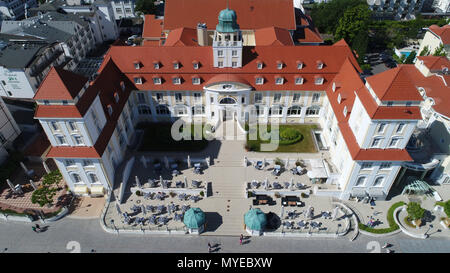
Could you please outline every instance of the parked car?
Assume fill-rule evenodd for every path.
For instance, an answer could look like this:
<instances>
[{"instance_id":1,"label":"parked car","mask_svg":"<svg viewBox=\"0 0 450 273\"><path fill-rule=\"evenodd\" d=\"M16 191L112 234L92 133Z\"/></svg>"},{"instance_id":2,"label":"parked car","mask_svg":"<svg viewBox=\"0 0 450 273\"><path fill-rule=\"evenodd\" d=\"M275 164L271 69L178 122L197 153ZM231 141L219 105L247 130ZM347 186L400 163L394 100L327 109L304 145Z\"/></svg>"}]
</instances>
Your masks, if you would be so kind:
<instances>
[{"instance_id":1,"label":"parked car","mask_svg":"<svg viewBox=\"0 0 450 273\"><path fill-rule=\"evenodd\" d=\"M300 198L296 196L284 196L286 197L282 197L281 202L282 202L282 206L297 206L299 207L304 206L304 202L300 201Z\"/></svg>"}]
</instances>

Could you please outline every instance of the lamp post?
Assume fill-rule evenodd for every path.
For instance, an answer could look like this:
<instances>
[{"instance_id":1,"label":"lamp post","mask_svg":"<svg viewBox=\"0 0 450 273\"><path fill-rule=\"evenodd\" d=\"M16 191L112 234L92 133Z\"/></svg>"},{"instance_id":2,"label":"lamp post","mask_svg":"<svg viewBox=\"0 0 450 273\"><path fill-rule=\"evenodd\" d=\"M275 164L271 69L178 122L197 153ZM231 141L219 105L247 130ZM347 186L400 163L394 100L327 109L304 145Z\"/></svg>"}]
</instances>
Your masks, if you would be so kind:
<instances>
[{"instance_id":1,"label":"lamp post","mask_svg":"<svg viewBox=\"0 0 450 273\"><path fill-rule=\"evenodd\" d=\"M338 224L337 227L336 235L338 235L340 226L342 225L340 224Z\"/></svg>"},{"instance_id":2,"label":"lamp post","mask_svg":"<svg viewBox=\"0 0 450 273\"><path fill-rule=\"evenodd\" d=\"M424 234L428 236L426 237L429 237L431 235L427 233L434 227L432 226L434 225L430 224L428 229L426 233Z\"/></svg>"},{"instance_id":3,"label":"lamp post","mask_svg":"<svg viewBox=\"0 0 450 273\"><path fill-rule=\"evenodd\" d=\"M114 223L114 219L111 219L110 222L114 229L115 230L117 231L117 229Z\"/></svg>"}]
</instances>

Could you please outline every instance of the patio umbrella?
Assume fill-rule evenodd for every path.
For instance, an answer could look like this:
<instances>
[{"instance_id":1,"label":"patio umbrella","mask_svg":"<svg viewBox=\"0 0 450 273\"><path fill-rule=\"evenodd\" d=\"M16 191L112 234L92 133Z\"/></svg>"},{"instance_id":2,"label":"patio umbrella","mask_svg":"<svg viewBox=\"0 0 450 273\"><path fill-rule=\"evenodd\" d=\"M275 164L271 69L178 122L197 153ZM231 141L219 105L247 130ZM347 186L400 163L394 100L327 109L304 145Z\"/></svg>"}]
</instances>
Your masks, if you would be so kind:
<instances>
[{"instance_id":1,"label":"patio umbrella","mask_svg":"<svg viewBox=\"0 0 450 273\"><path fill-rule=\"evenodd\" d=\"M188 183L187 177L185 175L184 178L184 183L186 188L189 186Z\"/></svg>"},{"instance_id":2,"label":"patio umbrella","mask_svg":"<svg viewBox=\"0 0 450 273\"><path fill-rule=\"evenodd\" d=\"M45 160L42 162L45 170L47 174L51 172L48 166L45 161Z\"/></svg>"},{"instance_id":3,"label":"patio umbrella","mask_svg":"<svg viewBox=\"0 0 450 273\"><path fill-rule=\"evenodd\" d=\"M262 212L259 208L255 209L252 209L247 212L244 216L244 221L246 226L249 230L256 231L263 231L267 223L267 219L266 214Z\"/></svg>"},{"instance_id":4,"label":"patio umbrella","mask_svg":"<svg viewBox=\"0 0 450 273\"><path fill-rule=\"evenodd\" d=\"M187 158L187 162L188 168L191 168L191 164L190 155L188 155Z\"/></svg>"},{"instance_id":5,"label":"patio umbrella","mask_svg":"<svg viewBox=\"0 0 450 273\"><path fill-rule=\"evenodd\" d=\"M284 206L281 206L280 217L282 218L284 214Z\"/></svg>"},{"instance_id":6,"label":"patio umbrella","mask_svg":"<svg viewBox=\"0 0 450 273\"><path fill-rule=\"evenodd\" d=\"M294 182L292 177L291 179L289 188L292 189L294 185Z\"/></svg>"},{"instance_id":7,"label":"patio umbrella","mask_svg":"<svg viewBox=\"0 0 450 273\"><path fill-rule=\"evenodd\" d=\"M339 210L339 207L336 206L333 211L331 216L333 221L336 220Z\"/></svg>"},{"instance_id":8,"label":"patio umbrella","mask_svg":"<svg viewBox=\"0 0 450 273\"><path fill-rule=\"evenodd\" d=\"M160 176L160 181L161 187L163 183L163 179L161 175Z\"/></svg>"},{"instance_id":9,"label":"patio umbrella","mask_svg":"<svg viewBox=\"0 0 450 273\"><path fill-rule=\"evenodd\" d=\"M37 190L37 187L31 179L30 180L29 179L30 183L34 190Z\"/></svg>"},{"instance_id":10,"label":"patio umbrella","mask_svg":"<svg viewBox=\"0 0 450 273\"><path fill-rule=\"evenodd\" d=\"M28 174L28 170L26 166L25 166L23 162L20 162L21 167L22 167L26 174Z\"/></svg>"},{"instance_id":11,"label":"patio umbrella","mask_svg":"<svg viewBox=\"0 0 450 273\"><path fill-rule=\"evenodd\" d=\"M183 221L187 228L192 229L196 229L200 228L204 225L206 220L205 215L205 213L199 208L189 208L184 215L184 219Z\"/></svg>"},{"instance_id":12,"label":"patio umbrella","mask_svg":"<svg viewBox=\"0 0 450 273\"><path fill-rule=\"evenodd\" d=\"M146 210L144 205L141 205L141 210L144 215L146 215Z\"/></svg>"},{"instance_id":13,"label":"patio umbrella","mask_svg":"<svg viewBox=\"0 0 450 273\"><path fill-rule=\"evenodd\" d=\"M13 192L16 192L16 190L13 183L8 179L6 179L7 183Z\"/></svg>"},{"instance_id":14,"label":"patio umbrella","mask_svg":"<svg viewBox=\"0 0 450 273\"><path fill-rule=\"evenodd\" d=\"M266 160L267 159L263 158L263 170L265 168L266 164Z\"/></svg>"},{"instance_id":15,"label":"patio umbrella","mask_svg":"<svg viewBox=\"0 0 450 273\"><path fill-rule=\"evenodd\" d=\"M136 185L138 188L142 188L142 187L139 180L138 176L135 176L135 179Z\"/></svg>"},{"instance_id":16,"label":"patio umbrella","mask_svg":"<svg viewBox=\"0 0 450 273\"><path fill-rule=\"evenodd\" d=\"M169 162L167 156L164 156L164 160L165 166L168 170L169 168Z\"/></svg>"}]
</instances>

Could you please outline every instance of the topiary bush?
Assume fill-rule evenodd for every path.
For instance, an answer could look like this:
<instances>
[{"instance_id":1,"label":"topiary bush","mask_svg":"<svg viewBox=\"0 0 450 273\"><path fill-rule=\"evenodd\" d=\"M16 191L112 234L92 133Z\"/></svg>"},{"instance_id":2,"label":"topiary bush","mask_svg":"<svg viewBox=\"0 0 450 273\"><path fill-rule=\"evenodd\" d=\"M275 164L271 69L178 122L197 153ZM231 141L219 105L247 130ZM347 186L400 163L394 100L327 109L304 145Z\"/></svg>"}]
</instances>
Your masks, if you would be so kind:
<instances>
[{"instance_id":1,"label":"topiary bush","mask_svg":"<svg viewBox=\"0 0 450 273\"><path fill-rule=\"evenodd\" d=\"M303 139L303 135L297 130L292 128L282 128L279 133L280 137L279 144L282 145L288 145L296 143L302 140Z\"/></svg>"},{"instance_id":2,"label":"topiary bush","mask_svg":"<svg viewBox=\"0 0 450 273\"><path fill-rule=\"evenodd\" d=\"M422 208L419 203L415 202L409 202L407 206L408 218L412 220L415 220L422 219L425 213L425 209Z\"/></svg>"}]
</instances>

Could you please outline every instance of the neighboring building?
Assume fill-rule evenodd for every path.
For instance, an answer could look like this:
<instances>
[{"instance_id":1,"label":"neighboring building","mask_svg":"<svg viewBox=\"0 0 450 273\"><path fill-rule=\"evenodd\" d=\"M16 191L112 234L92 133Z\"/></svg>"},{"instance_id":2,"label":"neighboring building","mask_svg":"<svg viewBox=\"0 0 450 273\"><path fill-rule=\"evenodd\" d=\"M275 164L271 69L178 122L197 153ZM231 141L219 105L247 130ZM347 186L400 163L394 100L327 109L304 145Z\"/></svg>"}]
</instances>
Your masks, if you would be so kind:
<instances>
[{"instance_id":1,"label":"neighboring building","mask_svg":"<svg viewBox=\"0 0 450 273\"><path fill-rule=\"evenodd\" d=\"M105 57L97 78L90 82L64 70L53 69L35 95L38 106L35 116L41 123L52 145L48 156L54 158L71 190L79 194L98 193L98 187L92 188L93 181L100 181L106 192L110 192L116 166L123 161L127 145L133 137L135 125L140 122L166 122L181 119L187 122L203 122L217 127L226 119L234 120L240 129L254 115L260 124L278 120L284 123L317 123L321 125L320 135L325 148L329 150L333 172L325 181L335 189L321 193L341 199L368 195L382 199L386 198L399 172L403 175L408 166L420 164L407 151L407 145L422 116L421 111L423 100L420 90L434 84L437 76L429 76L413 65L404 65L367 78L365 83L360 76L361 71L350 47L342 40L332 45L294 45L292 35L296 27L292 1L277 0L267 1L230 1L229 8L219 11L218 22L205 16L206 24L190 25L198 20L197 13L190 13L186 0L166 1L166 14L164 19L150 17L156 27L154 32L144 28L144 33L154 38L169 28L163 39L144 42L144 46L112 46ZM262 19L270 7L272 15L285 11L283 18L266 17L274 26L266 26ZM202 4L204 12L210 11L217 3L208 5L204 0L189 0L192 5ZM185 25L179 17L173 17L171 11L181 16L186 12ZM170 3L178 3L178 10L168 9ZM234 5L241 8L241 14L234 12ZM250 3L254 4L254 10L244 8Z\"/></svg>"},{"instance_id":2,"label":"neighboring building","mask_svg":"<svg viewBox=\"0 0 450 273\"><path fill-rule=\"evenodd\" d=\"M428 47L429 53L432 54L441 46L443 46L445 51L447 52L447 56L450 56L450 24L442 27L435 25L430 26L425 34L424 38L420 45L419 51L419 55L425 47Z\"/></svg>"},{"instance_id":3,"label":"neighboring building","mask_svg":"<svg viewBox=\"0 0 450 273\"><path fill-rule=\"evenodd\" d=\"M377 18L384 19L407 20L411 20L416 18L416 14L420 13L424 4L424 0L368 0L369 8L374 11L374 16Z\"/></svg>"},{"instance_id":4,"label":"neighboring building","mask_svg":"<svg viewBox=\"0 0 450 273\"><path fill-rule=\"evenodd\" d=\"M14 140L19 136L21 132L13 117L7 107L2 98L0 96L0 165L7 159L9 155L8 150L13 149L12 145Z\"/></svg>"},{"instance_id":5,"label":"neighboring building","mask_svg":"<svg viewBox=\"0 0 450 273\"><path fill-rule=\"evenodd\" d=\"M136 17L135 10L136 1L134 0L112 0L114 1L110 1L114 15L117 21L123 18L131 18ZM99 0L102 1L104 0Z\"/></svg>"},{"instance_id":6,"label":"neighboring building","mask_svg":"<svg viewBox=\"0 0 450 273\"><path fill-rule=\"evenodd\" d=\"M26 14L26 9L32 8L38 6L37 1L38 0L2 0L4 1L0 1L0 14L2 14L4 19L18 20L24 18Z\"/></svg>"},{"instance_id":7,"label":"neighboring building","mask_svg":"<svg viewBox=\"0 0 450 273\"><path fill-rule=\"evenodd\" d=\"M49 12L42 15L34 17L21 21L4 21L1 32L3 36L9 36L8 41L3 49L0 58L0 80L2 80L3 87L0 91L1 96L17 98L33 98L34 95L40 83L52 66L63 66L70 70L74 69L79 62L92 50L95 48L95 43L93 33L88 22L78 16L71 14L62 14L55 12Z\"/></svg>"},{"instance_id":8,"label":"neighboring building","mask_svg":"<svg viewBox=\"0 0 450 273\"><path fill-rule=\"evenodd\" d=\"M435 12L440 13L450 13L450 0L434 0L432 6L435 10Z\"/></svg>"}]
</instances>

